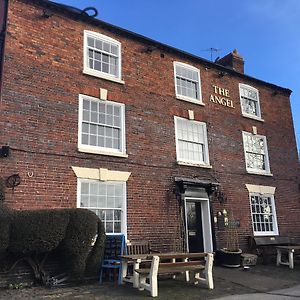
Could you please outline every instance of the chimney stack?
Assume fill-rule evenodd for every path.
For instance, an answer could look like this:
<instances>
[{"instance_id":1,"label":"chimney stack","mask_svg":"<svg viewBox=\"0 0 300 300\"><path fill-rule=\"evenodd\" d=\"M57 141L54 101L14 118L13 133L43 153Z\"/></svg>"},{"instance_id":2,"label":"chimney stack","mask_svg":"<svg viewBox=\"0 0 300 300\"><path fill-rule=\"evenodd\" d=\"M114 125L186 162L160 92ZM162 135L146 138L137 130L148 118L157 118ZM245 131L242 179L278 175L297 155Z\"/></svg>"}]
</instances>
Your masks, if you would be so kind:
<instances>
[{"instance_id":1,"label":"chimney stack","mask_svg":"<svg viewBox=\"0 0 300 300\"><path fill-rule=\"evenodd\" d=\"M244 61L243 57L238 54L237 49L234 49L233 51L222 58L216 61L216 63L223 66L228 67L240 73L244 73Z\"/></svg>"}]
</instances>

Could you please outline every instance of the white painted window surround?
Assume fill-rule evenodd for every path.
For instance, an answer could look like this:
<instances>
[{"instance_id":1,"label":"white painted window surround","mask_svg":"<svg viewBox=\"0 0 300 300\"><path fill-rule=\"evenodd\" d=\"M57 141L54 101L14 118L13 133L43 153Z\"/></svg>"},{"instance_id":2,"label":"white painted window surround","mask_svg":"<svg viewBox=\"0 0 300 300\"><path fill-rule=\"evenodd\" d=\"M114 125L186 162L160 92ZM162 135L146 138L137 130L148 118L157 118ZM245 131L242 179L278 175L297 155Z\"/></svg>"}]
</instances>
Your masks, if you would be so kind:
<instances>
[{"instance_id":1,"label":"white painted window surround","mask_svg":"<svg viewBox=\"0 0 300 300\"><path fill-rule=\"evenodd\" d=\"M121 43L118 41L102 34L92 31L84 30L84 46L83 55L84 53L83 62L83 73L116 82L121 83L125 83L120 79L122 78L121 67Z\"/></svg>"},{"instance_id":2,"label":"white painted window surround","mask_svg":"<svg viewBox=\"0 0 300 300\"><path fill-rule=\"evenodd\" d=\"M255 88L251 86L244 84L240 83L239 86L240 99L242 114L243 116L261 121L263 121L262 117L261 116L261 112L259 96L259 91Z\"/></svg>"},{"instance_id":3,"label":"white painted window surround","mask_svg":"<svg viewBox=\"0 0 300 300\"><path fill-rule=\"evenodd\" d=\"M182 100L190 102L197 104L204 105L202 101L201 86L200 74L200 70L190 65L180 62L174 61L174 72L175 88L176 98Z\"/></svg>"},{"instance_id":4,"label":"white painted window surround","mask_svg":"<svg viewBox=\"0 0 300 300\"><path fill-rule=\"evenodd\" d=\"M109 170L104 168L97 169L72 166L72 168L77 178L77 207L89 209L96 213L103 223L107 234L115 234L122 233L127 234L127 211L126 184L131 174L130 172L113 170Z\"/></svg>"},{"instance_id":5,"label":"white painted window surround","mask_svg":"<svg viewBox=\"0 0 300 300\"><path fill-rule=\"evenodd\" d=\"M248 132L242 131L243 138L244 152L247 172L260 175L266 175L271 176L268 152L267 143L266 137L262 135L256 135Z\"/></svg>"},{"instance_id":6,"label":"white painted window surround","mask_svg":"<svg viewBox=\"0 0 300 300\"><path fill-rule=\"evenodd\" d=\"M251 216L252 220L253 232L255 236L259 236L278 235L279 233L277 220L275 203L274 196L277 187L270 186L256 185L250 184L246 184L246 187L249 193L250 204Z\"/></svg>"},{"instance_id":7,"label":"white painted window surround","mask_svg":"<svg viewBox=\"0 0 300 300\"><path fill-rule=\"evenodd\" d=\"M209 160L208 145L206 123L190 120L174 116L175 129L176 147L177 160L178 164L185 164L198 166L209 167Z\"/></svg>"},{"instance_id":8,"label":"white painted window surround","mask_svg":"<svg viewBox=\"0 0 300 300\"><path fill-rule=\"evenodd\" d=\"M123 104L105 100L103 100L85 95L79 95L78 145L78 151L83 152L115 156L127 157L125 141L125 105Z\"/></svg>"},{"instance_id":9,"label":"white painted window surround","mask_svg":"<svg viewBox=\"0 0 300 300\"><path fill-rule=\"evenodd\" d=\"M253 232L255 236L278 235L278 228L277 221L275 204L274 195L270 194L250 193L249 195L250 199L250 203L252 220Z\"/></svg>"}]
</instances>

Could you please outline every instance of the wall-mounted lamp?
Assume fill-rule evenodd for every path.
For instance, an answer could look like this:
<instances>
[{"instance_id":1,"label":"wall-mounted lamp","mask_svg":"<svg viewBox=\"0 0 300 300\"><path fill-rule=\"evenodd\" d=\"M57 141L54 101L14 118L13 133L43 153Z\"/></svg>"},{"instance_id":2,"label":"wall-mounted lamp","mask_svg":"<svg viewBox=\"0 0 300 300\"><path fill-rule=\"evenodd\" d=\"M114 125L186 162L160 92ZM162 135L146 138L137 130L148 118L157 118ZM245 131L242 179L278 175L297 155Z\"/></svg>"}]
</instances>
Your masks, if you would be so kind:
<instances>
[{"instance_id":1,"label":"wall-mounted lamp","mask_svg":"<svg viewBox=\"0 0 300 300\"><path fill-rule=\"evenodd\" d=\"M226 202L227 201L227 197L226 196L223 192L218 189L219 190L216 190L214 195L216 200L218 200L220 204L222 204Z\"/></svg>"},{"instance_id":2,"label":"wall-mounted lamp","mask_svg":"<svg viewBox=\"0 0 300 300\"><path fill-rule=\"evenodd\" d=\"M10 153L10 147L6 145L7 146L2 146L0 149L0 157L8 157Z\"/></svg>"}]
</instances>

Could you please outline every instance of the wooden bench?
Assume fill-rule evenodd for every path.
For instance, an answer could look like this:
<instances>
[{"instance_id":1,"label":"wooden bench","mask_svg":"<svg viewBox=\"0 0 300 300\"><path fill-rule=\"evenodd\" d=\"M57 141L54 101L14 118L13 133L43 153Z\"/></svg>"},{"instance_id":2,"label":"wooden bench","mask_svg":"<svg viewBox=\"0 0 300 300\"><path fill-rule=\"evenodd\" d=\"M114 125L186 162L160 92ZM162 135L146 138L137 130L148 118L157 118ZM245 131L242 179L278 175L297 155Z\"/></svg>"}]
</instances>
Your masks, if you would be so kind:
<instances>
[{"instance_id":1,"label":"wooden bench","mask_svg":"<svg viewBox=\"0 0 300 300\"><path fill-rule=\"evenodd\" d=\"M140 268L140 263L142 268L143 267L149 267L151 262L151 260L147 262L144 258L142 263L139 259L127 259L125 265L123 261L123 267L122 265L124 275L123 278L123 282L125 282L132 283L134 287L138 288L138 274L133 271L133 269ZM126 245L127 253L128 256L133 256L131 257L139 256L143 256L145 257L154 253L159 253L159 251L153 250L151 247L151 243L148 241L128 241Z\"/></svg>"},{"instance_id":2,"label":"wooden bench","mask_svg":"<svg viewBox=\"0 0 300 300\"><path fill-rule=\"evenodd\" d=\"M294 254L300 254L300 245L295 245L291 246L276 246L277 254L277 262L276 260L277 266L282 265L288 265L290 269L293 269L294 267ZM283 261L282 258L282 254L287 254L287 261Z\"/></svg>"},{"instance_id":3,"label":"wooden bench","mask_svg":"<svg viewBox=\"0 0 300 300\"><path fill-rule=\"evenodd\" d=\"M127 245L127 254L130 255L148 254L155 253L159 253L159 251L153 250L151 247L151 243L148 241L134 241L130 242L127 242L126 247Z\"/></svg>"},{"instance_id":4,"label":"wooden bench","mask_svg":"<svg viewBox=\"0 0 300 300\"><path fill-rule=\"evenodd\" d=\"M256 237L250 236L248 238L248 242L249 248L251 251L255 251L258 255L263 257L263 262L267 262L270 255L275 254L276 245L277 246L284 246L297 245L298 243L296 239L288 237L289 236L258 236Z\"/></svg>"},{"instance_id":5,"label":"wooden bench","mask_svg":"<svg viewBox=\"0 0 300 300\"><path fill-rule=\"evenodd\" d=\"M213 265L213 253L176 253L172 254L162 254L153 256L150 269L146 268L137 269L135 270L139 275L139 289L142 290L146 289L146 290L150 291L152 297L158 297L158 286L157 279L159 275L174 275L182 273L186 273L186 280L190 282L189 273L190 272L194 273L194 283L204 282L210 290L214 288L213 283L212 269ZM179 259L184 261L176 261Z\"/></svg>"}]
</instances>

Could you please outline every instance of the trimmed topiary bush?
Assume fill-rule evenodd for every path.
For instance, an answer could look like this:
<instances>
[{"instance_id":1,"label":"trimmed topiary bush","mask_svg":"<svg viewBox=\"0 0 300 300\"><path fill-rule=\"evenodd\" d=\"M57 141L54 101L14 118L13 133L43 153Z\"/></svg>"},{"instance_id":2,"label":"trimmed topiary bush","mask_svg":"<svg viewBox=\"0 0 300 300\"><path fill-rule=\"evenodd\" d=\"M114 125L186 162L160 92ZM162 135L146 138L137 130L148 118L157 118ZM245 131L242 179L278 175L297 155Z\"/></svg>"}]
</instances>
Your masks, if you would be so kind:
<instances>
[{"instance_id":1,"label":"trimmed topiary bush","mask_svg":"<svg viewBox=\"0 0 300 300\"><path fill-rule=\"evenodd\" d=\"M77 208L75 209L59 209L19 211L10 209L4 205L0 205L0 258L7 254L13 254L17 257L25 257L30 258L28 261L33 268L37 278L37 272L41 272L43 263L38 261L35 257L57 250L63 255L67 270L73 277L80 278L85 274L96 275L100 268L105 239L105 234L103 225L97 215L90 210Z\"/></svg>"}]
</instances>

